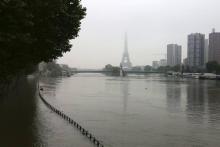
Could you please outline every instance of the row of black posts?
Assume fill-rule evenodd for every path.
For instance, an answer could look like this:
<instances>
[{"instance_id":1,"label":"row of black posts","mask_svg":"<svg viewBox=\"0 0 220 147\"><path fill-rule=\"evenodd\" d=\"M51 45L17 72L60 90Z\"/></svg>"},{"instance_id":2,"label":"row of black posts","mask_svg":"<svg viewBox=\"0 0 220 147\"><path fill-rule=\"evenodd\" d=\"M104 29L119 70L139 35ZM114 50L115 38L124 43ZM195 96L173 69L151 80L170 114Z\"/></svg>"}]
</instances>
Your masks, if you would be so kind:
<instances>
[{"instance_id":1,"label":"row of black posts","mask_svg":"<svg viewBox=\"0 0 220 147\"><path fill-rule=\"evenodd\" d=\"M75 121L61 111L56 108L47 102L42 95L40 91L44 89L40 88L39 84L38 83L39 95L39 96L45 105L54 112L65 120L69 122L70 124L75 126L82 134L84 136L88 138L95 146L100 147L104 147L104 145L90 133L89 132L89 131L85 129Z\"/></svg>"}]
</instances>

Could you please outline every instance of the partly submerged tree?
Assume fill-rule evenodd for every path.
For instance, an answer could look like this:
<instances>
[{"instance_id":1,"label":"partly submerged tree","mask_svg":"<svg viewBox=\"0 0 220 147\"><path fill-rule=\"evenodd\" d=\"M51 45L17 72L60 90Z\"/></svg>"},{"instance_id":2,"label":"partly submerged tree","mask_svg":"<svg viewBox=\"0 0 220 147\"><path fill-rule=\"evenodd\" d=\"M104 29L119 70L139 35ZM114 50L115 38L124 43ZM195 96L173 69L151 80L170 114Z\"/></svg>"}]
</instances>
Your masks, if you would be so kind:
<instances>
[{"instance_id":1,"label":"partly submerged tree","mask_svg":"<svg viewBox=\"0 0 220 147\"><path fill-rule=\"evenodd\" d=\"M68 40L76 38L80 29L81 20L84 18L86 9L80 4L81 0L1 0L0 3L0 71L0 82L4 79L8 79L18 74L19 73L23 73L29 71L40 62L43 61L47 62L58 58L62 56L64 52L70 51L71 46Z\"/></svg>"}]
</instances>

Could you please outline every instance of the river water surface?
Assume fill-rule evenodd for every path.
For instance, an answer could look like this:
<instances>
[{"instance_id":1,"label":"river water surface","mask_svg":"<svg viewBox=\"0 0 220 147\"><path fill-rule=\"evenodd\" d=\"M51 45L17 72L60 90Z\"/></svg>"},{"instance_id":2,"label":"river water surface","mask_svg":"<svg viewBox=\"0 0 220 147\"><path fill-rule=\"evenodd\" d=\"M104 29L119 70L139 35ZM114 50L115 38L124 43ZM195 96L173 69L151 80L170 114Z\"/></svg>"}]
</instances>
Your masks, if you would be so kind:
<instances>
[{"instance_id":1,"label":"river water surface","mask_svg":"<svg viewBox=\"0 0 220 147\"><path fill-rule=\"evenodd\" d=\"M143 75L130 75L127 77L110 77L100 74L77 74L68 78L57 78L41 79L40 83L44 88L43 94L47 101L61 110L62 110L72 118L91 132L108 147L216 147L220 146L220 82L216 81L187 79L178 79L155 74ZM33 104L34 108L26 108L32 110L27 117L31 117L30 123L22 126L26 132L22 134L24 140L29 134L29 138L22 142L16 142L24 146L37 145L41 145L53 147L92 147L88 139L84 137L74 128L46 108L36 95Z\"/></svg>"}]
</instances>

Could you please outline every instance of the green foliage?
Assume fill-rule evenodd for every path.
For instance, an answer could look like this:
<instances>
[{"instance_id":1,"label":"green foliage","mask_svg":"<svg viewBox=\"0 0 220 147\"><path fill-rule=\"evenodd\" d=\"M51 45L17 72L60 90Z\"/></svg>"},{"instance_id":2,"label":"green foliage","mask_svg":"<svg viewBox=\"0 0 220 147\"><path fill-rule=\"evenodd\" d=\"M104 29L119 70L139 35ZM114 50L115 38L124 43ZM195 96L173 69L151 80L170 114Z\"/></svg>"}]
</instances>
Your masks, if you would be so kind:
<instances>
[{"instance_id":1,"label":"green foliage","mask_svg":"<svg viewBox=\"0 0 220 147\"><path fill-rule=\"evenodd\" d=\"M109 64L105 66L104 70L107 71L111 71L109 72L111 73L106 75L116 76L120 76L120 67L114 66L113 66L110 64Z\"/></svg>"},{"instance_id":2,"label":"green foliage","mask_svg":"<svg viewBox=\"0 0 220 147\"><path fill-rule=\"evenodd\" d=\"M171 69L176 72L180 72L181 70L181 65L177 65L171 68Z\"/></svg>"},{"instance_id":3,"label":"green foliage","mask_svg":"<svg viewBox=\"0 0 220 147\"><path fill-rule=\"evenodd\" d=\"M180 72L181 70L181 66L179 65L177 65L172 67L168 66L161 66L156 69L154 69L154 71L161 72L161 73L165 73L169 71L171 71Z\"/></svg>"},{"instance_id":4,"label":"green foliage","mask_svg":"<svg viewBox=\"0 0 220 147\"><path fill-rule=\"evenodd\" d=\"M57 76L61 76L62 74L62 69L59 65L54 62L50 62L48 63L47 64L46 68L50 73L49 77L50 76L54 77Z\"/></svg>"},{"instance_id":5,"label":"green foliage","mask_svg":"<svg viewBox=\"0 0 220 147\"><path fill-rule=\"evenodd\" d=\"M107 64L104 69L104 70L108 71L112 71L113 67L111 64Z\"/></svg>"},{"instance_id":6,"label":"green foliage","mask_svg":"<svg viewBox=\"0 0 220 147\"><path fill-rule=\"evenodd\" d=\"M220 64L219 64L215 61L210 61L212 62L208 62L206 65L207 71L211 73L215 73L219 74L220 72Z\"/></svg>"},{"instance_id":7,"label":"green foliage","mask_svg":"<svg viewBox=\"0 0 220 147\"><path fill-rule=\"evenodd\" d=\"M140 66L135 66L131 68L133 69L131 70L136 71L141 71L142 70Z\"/></svg>"},{"instance_id":8,"label":"green foliage","mask_svg":"<svg viewBox=\"0 0 220 147\"><path fill-rule=\"evenodd\" d=\"M165 73L171 70L172 69L168 66L161 66L156 70L159 72Z\"/></svg>"},{"instance_id":9,"label":"green foliage","mask_svg":"<svg viewBox=\"0 0 220 147\"><path fill-rule=\"evenodd\" d=\"M80 21L84 18L86 9L82 7L79 0L11 0L1 0L0 3L0 60L0 80L16 75L19 73L29 71L41 61L49 62L62 56L64 52L70 51L71 46L68 41L77 37L80 29Z\"/></svg>"},{"instance_id":10,"label":"green foliage","mask_svg":"<svg viewBox=\"0 0 220 147\"><path fill-rule=\"evenodd\" d=\"M46 63L42 62L39 64L39 69L38 69L40 74L42 75L40 76L51 77L67 76L71 76L72 74L72 69L67 65L60 65L58 64L54 61L50 62Z\"/></svg>"},{"instance_id":11,"label":"green foliage","mask_svg":"<svg viewBox=\"0 0 220 147\"><path fill-rule=\"evenodd\" d=\"M152 71L152 66L148 65L147 64L144 68L145 71Z\"/></svg>"},{"instance_id":12,"label":"green foliage","mask_svg":"<svg viewBox=\"0 0 220 147\"><path fill-rule=\"evenodd\" d=\"M120 67L113 67L112 70L112 76L120 76Z\"/></svg>"}]
</instances>

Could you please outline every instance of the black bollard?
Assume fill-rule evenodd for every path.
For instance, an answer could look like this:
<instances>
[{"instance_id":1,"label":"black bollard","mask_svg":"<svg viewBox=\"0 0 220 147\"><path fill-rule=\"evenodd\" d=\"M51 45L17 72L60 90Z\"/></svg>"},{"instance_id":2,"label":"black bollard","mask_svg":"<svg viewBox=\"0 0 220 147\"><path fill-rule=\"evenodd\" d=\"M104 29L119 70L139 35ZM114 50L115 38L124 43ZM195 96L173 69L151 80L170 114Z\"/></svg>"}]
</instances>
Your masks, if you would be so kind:
<instances>
[{"instance_id":1,"label":"black bollard","mask_svg":"<svg viewBox=\"0 0 220 147\"><path fill-rule=\"evenodd\" d=\"M62 117L65 120L69 122L69 123L74 125L82 134L83 135L87 137L89 139L90 139L91 142L98 147L104 147L104 145L99 142L101 141L99 141L90 133L80 125L68 116L66 115L62 112L51 105L44 99L40 92L39 91L39 96L40 98L47 107L58 115Z\"/></svg>"},{"instance_id":2,"label":"black bollard","mask_svg":"<svg viewBox=\"0 0 220 147\"><path fill-rule=\"evenodd\" d=\"M95 145L96 143L96 139L94 137L93 142Z\"/></svg>"},{"instance_id":3,"label":"black bollard","mask_svg":"<svg viewBox=\"0 0 220 147\"><path fill-rule=\"evenodd\" d=\"M100 144L98 140L96 140L96 145L99 146L99 144Z\"/></svg>"},{"instance_id":4,"label":"black bollard","mask_svg":"<svg viewBox=\"0 0 220 147\"><path fill-rule=\"evenodd\" d=\"M88 131L85 131L85 135L88 136Z\"/></svg>"},{"instance_id":5,"label":"black bollard","mask_svg":"<svg viewBox=\"0 0 220 147\"><path fill-rule=\"evenodd\" d=\"M91 140L92 139L92 135L90 133L89 135L89 139Z\"/></svg>"}]
</instances>

